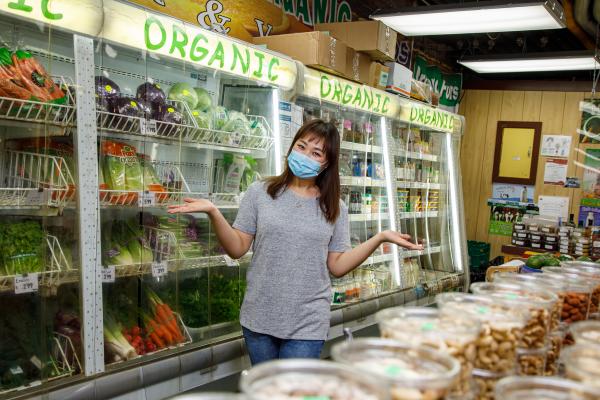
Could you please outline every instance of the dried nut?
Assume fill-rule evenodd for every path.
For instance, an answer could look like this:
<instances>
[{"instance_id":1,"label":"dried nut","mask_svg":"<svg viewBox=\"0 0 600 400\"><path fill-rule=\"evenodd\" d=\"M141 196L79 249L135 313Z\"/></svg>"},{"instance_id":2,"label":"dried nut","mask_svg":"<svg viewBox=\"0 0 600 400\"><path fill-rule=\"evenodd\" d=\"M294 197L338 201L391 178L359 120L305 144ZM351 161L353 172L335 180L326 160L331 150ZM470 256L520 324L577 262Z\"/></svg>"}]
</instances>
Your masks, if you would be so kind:
<instances>
[{"instance_id":1,"label":"dried nut","mask_svg":"<svg viewBox=\"0 0 600 400\"><path fill-rule=\"evenodd\" d=\"M476 356L474 366L477 368L490 371L503 373L514 369L516 362L516 350L519 343L519 339L522 335L522 330L517 328L505 328L493 327L486 323L483 326L479 339L476 344Z\"/></svg>"},{"instance_id":2,"label":"dried nut","mask_svg":"<svg viewBox=\"0 0 600 400\"><path fill-rule=\"evenodd\" d=\"M563 342L563 335L559 332L550 336L549 345L548 351L546 357L545 371L544 376L552 376L557 374L558 370L558 361L560 354Z\"/></svg>"},{"instance_id":3,"label":"dried nut","mask_svg":"<svg viewBox=\"0 0 600 400\"><path fill-rule=\"evenodd\" d=\"M583 320L587 318L590 301L590 295L586 293L570 292L566 294L561 314L561 319L563 322L570 323Z\"/></svg>"},{"instance_id":4,"label":"dried nut","mask_svg":"<svg viewBox=\"0 0 600 400\"><path fill-rule=\"evenodd\" d=\"M478 391L476 398L478 400L494 400L494 391L496 383L504 376L493 377L481 376L473 374L473 379L476 384Z\"/></svg>"},{"instance_id":5,"label":"dried nut","mask_svg":"<svg viewBox=\"0 0 600 400\"><path fill-rule=\"evenodd\" d=\"M413 388L407 388L393 387L391 390L391 400L438 400L444 398L446 393L442 390L426 389L428 390L421 390Z\"/></svg>"},{"instance_id":6,"label":"dried nut","mask_svg":"<svg viewBox=\"0 0 600 400\"><path fill-rule=\"evenodd\" d=\"M519 375L540 376L544 375L545 369L546 357L547 349L532 350L519 349L517 355L517 359L519 367Z\"/></svg>"}]
</instances>

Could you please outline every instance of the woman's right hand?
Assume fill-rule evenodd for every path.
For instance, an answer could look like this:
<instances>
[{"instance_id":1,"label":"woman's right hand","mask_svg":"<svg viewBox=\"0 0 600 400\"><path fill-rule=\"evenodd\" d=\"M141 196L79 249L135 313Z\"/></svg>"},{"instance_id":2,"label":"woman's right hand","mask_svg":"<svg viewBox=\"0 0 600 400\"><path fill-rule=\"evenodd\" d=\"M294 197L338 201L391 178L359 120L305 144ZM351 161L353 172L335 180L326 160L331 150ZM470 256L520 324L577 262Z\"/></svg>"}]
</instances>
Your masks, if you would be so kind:
<instances>
[{"instance_id":1,"label":"woman's right hand","mask_svg":"<svg viewBox=\"0 0 600 400\"><path fill-rule=\"evenodd\" d=\"M215 205L209 200L203 199L183 198L184 204L176 205L168 205L168 213L172 214L181 213L205 213L209 214L216 209Z\"/></svg>"}]
</instances>

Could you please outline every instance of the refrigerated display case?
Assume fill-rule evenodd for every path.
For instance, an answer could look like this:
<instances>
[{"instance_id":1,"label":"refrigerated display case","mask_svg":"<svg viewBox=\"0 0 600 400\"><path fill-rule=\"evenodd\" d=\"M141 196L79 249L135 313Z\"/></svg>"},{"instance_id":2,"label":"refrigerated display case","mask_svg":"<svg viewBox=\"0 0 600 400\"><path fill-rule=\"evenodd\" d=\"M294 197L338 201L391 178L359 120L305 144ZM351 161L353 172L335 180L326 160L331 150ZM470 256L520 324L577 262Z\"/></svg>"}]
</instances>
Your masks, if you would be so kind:
<instances>
[{"instance_id":1,"label":"refrigerated display case","mask_svg":"<svg viewBox=\"0 0 600 400\"><path fill-rule=\"evenodd\" d=\"M460 180L457 157L462 129L461 117L375 89L339 78L305 66L301 88L294 103L302 108L304 120L319 118L333 122L338 126L341 138L340 173L343 201L348 205L352 246L357 245L379 232L390 229L410 234L414 241L423 244L424 250L408 251L389 244L382 245L363 265L347 276L340 279L332 279L332 309L351 305L394 293L404 292L405 296L395 303L432 302L432 296L442 291L465 289L465 269L466 265Z\"/></svg>"}]
</instances>

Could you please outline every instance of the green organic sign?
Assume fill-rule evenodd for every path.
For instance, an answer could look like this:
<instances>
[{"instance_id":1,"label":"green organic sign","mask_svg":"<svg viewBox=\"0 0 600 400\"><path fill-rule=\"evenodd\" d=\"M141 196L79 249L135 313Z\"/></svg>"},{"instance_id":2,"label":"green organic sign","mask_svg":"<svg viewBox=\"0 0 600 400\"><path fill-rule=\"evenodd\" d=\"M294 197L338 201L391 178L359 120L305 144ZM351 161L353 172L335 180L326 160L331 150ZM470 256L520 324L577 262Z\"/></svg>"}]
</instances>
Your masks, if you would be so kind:
<instances>
[{"instance_id":1,"label":"green organic sign","mask_svg":"<svg viewBox=\"0 0 600 400\"><path fill-rule=\"evenodd\" d=\"M462 85L462 74L445 74L436 66L431 66L427 64L426 60L416 55L414 69L414 78L419 81L425 82L431 85L434 91L439 97L439 103L444 106L451 107L455 107L459 102Z\"/></svg>"},{"instance_id":2,"label":"green organic sign","mask_svg":"<svg viewBox=\"0 0 600 400\"><path fill-rule=\"evenodd\" d=\"M513 223L511 222L499 221L491 220L489 226L489 233L495 235L507 236L511 236L512 235L513 227Z\"/></svg>"},{"instance_id":3,"label":"green organic sign","mask_svg":"<svg viewBox=\"0 0 600 400\"><path fill-rule=\"evenodd\" d=\"M417 103L411 103L409 122L414 123L450 132L454 131L455 116L445 111L421 105Z\"/></svg>"}]
</instances>

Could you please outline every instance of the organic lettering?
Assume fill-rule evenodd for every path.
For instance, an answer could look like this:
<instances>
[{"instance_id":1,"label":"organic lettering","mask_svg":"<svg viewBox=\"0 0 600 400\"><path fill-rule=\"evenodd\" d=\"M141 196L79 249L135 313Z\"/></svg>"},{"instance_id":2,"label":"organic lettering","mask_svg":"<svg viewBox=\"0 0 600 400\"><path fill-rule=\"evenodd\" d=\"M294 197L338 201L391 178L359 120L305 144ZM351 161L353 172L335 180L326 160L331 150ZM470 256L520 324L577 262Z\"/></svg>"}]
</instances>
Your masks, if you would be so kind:
<instances>
[{"instance_id":1,"label":"organic lettering","mask_svg":"<svg viewBox=\"0 0 600 400\"><path fill-rule=\"evenodd\" d=\"M154 17L150 17L146 20L144 29L145 39L145 45L148 50L157 50L161 48L165 45L167 38L166 31L164 27L160 21ZM160 41L157 43L152 43L150 39L150 31L153 24L157 25L160 31Z\"/></svg>"},{"instance_id":2,"label":"organic lettering","mask_svg":"<svg viewBox=\"0 0 600 400\"><path fill-rule=\"evenodd\" d=\"M313 24L311 18L310 8L308 2L308 0L297 0L296 5L296 16L299 21L307 25L312 26Z\"/></svg>"},{"instance_id":3,"label":"organic lettering","mask_svg":"<svg viewBox=\"0 0 600 400\"><path fill-rule=\"evenodd\" d=\"M295 15L294 10L294 0L283 0L283 9L286 14L288 14Z\"/></svg>"},{"instance_id":4,"label":"organic lettering","mask_svg":"<svg viewBox=\"0 0 600 400\"><path fill-rule=\"evenodd\" d=\"M409 118L411 122L415 121L417 119L418 113L417 109L413 107L412 106L410 112L410 116Z\"/></svg>"},{"instance_id":5,"label":"organic lettering","mask_svg":"<svg viewBox=\"0 0 600 400\"><path fill-rule=\"evenodd\" d=\"M366 87L364 87L364 97L363 104L362 108L367 108L365 109L371 110L373 105L373 93L371 89Z\"/></svg>"},{"instance_id":6,"label":"organic lettering","mask_svg":"<svg viewBox=\"0 0 600 400\"><path fill-rule=\"evenodd\" d=\"M208 66L212 66L213 63L217 60L219 60L219 63L221 70L224 66L224 57L225 57L224 53L224 49L222 43L219 41L215 50L213 54L208 62Z\"/></svg>"},{"instance_id":7,"label":"organic lettering","mask_svg":"<svg viewBox=\"0 0 600 400\"><path fill-rule=\"evenodd\" d=\"M327 21L327 12L328 0L313 0L313 6L314 10L313 21L315 24L318 23L326 23Z\"/></svg>"},{"instance_id":8,"label":"organic lettering","mask_svg":"<svg viewBox=\"0 0 600 400\"><path fill-rule=\"evenodd\" d=\"M337 9L337 0L330 0L329 17L329 22L332 23L337 21L335 20L337 15L336 11Z\"/></svg>"},{"instance_id":9,"label":"organic lettering","mask_svg":"<svg viewBox=\"0 0 600 400\"><path fill-rule=\"evenodd\" d=\"M201 61L207 56L208 52L206 48L199 45L199 42L202 41L207 44L208 42L207 38L201 34L197 34L191 44L190 57L191 60L197 62Z\"/></svg>"},{"instance_id":10,"label":"organic lettering","mask_svg":"<svg viewBox=\"0 0 600 400\"><path fill-rule=\"evenodd\" d=\"M8 3L8 7L12 9L13 9L26 12L32 12L33 8L32 7L25 4L25 0L20 0L16 1L13 1Z\"/></svg>"},{"instance_id":11,"label":"organic lettering","mask_svg":"<svg viewBox=\"0 0 600 400\"><path fill-rule=\"evenodd\" d=\"M321 77L320 88L320 94L321 98L327 98L331 92L331 83L329 79L326 75L322 75Z\"/></svg>"},{"instance_id":12,"label":"organic lettering","mask_svg":"<svg viewBox=\"0 0 600 400\"><path fill-rule=\"evenodd\" d=\"M245 60L238 47L235 43L232 43L233 55L233 60L231 68L232 71L235 71L238 60L241 66L243 75L248 73L250 62L250 53L248 48L244 48L245 54Z\"/></svg>"},{"instance_id":13,"label":"organic lettering","mask_svg":"<svg viewBox=\"0 0 600 400\"><path fill-rule=\"evenodd\" d=\"M342 98L342 103L345 105L349 103L352 99L352 93L348 91L352 89L351 85L347 84L346 84L344 88L344 90Z\"/></svg>"},{"instance_id":14,"label":"organic lettering","mask_svg":"<svg viewBox=\"0 0 600 400\"><path fill-rule=\"evenodd\" d=\"M359 88L356 92L354 98L353 102L352 100L352 105L360 107L362 106L362 88Z\"/></svg>"},{"instance_id":15,"label":"organic lettering","mask_svg":"<svg viewBox=\"0 0 600 400\"><path fill-rule=\"evenodd\" d=\"M278 79L278 75L273 73L273 70L275 66L279 66L280 62L278 58L274 57L273 57L269 63L268 72L268 79L273 82L277 80Z\"/></svg>"},{"instance_id":16,"label":"organic lettering","mask_svg":"<svg viewBox=\"0 0 600 400\"><path fill-rule=\"evenodd\" d=\"M182 58L185 58L186 54L185 47L188 43L188 37L186 33L182 28L177 25L173 25L172 37L172 41L170 49L168 54L173 54L175 51L175 49L179 50L179 53Z\"/></svg>"},{"instance_id":17,"label":"organic lettering","mask_svg":"<svg viewBox=\"0 0 600 400\"><path fill-rule=\"evenodd\" d=\"M381 101L381 94L377 93L376 92L375 96L377 100L375 108L373 111L377 113L380 111L379 109Z\"/></svg>"},{"instance_id":18,"label":"organic lettering","mask_svg":"<svg viewBox=\"0 0 600 400\"><path fill-rule=\"evenodd\" d=\"M52 13L49 9L49 0L42 0L41 5L42 9L42 13L44 17L50 20L59 20L63 18L63 14L59 13Z\"/></svg>"},{"instance_id":19,"label":"organic lettering","mask_svg":"<svg viewBox=\"0 0 600 400\"><path fill-rule=\"evenodd\" d=\"M389 110L388 111L388 107L390 100L391 99L387 96L386 96L383 102L382 109L382 113L386 114Z\"/></svg>"},{"instance_id":20,"label":"organic lettering","mask_svg":"<svg viewBox=\"0 0 600 400\"><path fill-rule=\"evenodd\" d=\"M256 51L253 52L258 60L258 69L253 72L253 76L257 78L262 78L263 76L263 63L265 56L264 54Z\"/></svg>"},{"instance_id":21,"label":"organic lettering","mask_svg":"<svg viewBox=\"0 0 600 400\"><path fill-rule=\"evenodd\" d=\"M341 98L342 90L340 82L337 80L335 80L334 83L334 87L333 100L337 100L339 103L341 100Z\"/></svg>"}]
</instances>

